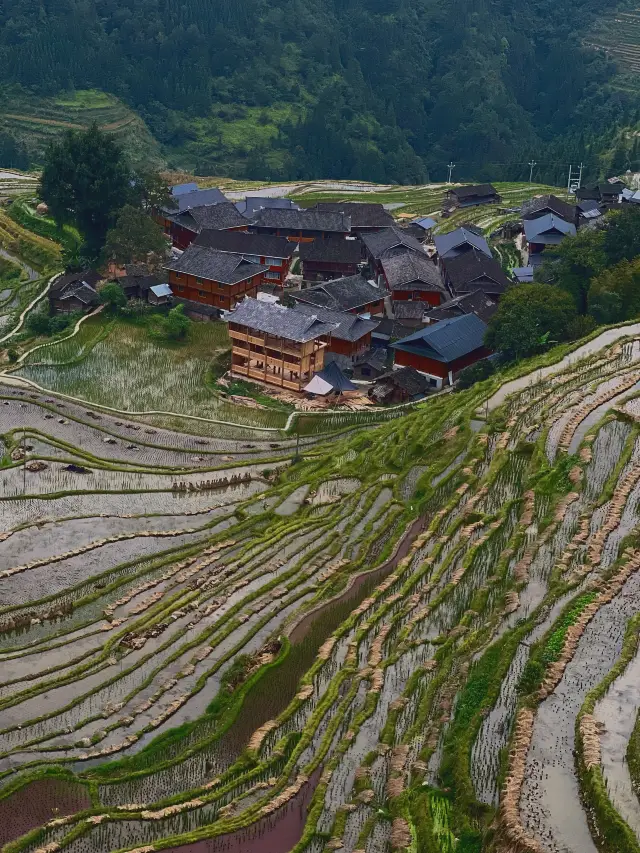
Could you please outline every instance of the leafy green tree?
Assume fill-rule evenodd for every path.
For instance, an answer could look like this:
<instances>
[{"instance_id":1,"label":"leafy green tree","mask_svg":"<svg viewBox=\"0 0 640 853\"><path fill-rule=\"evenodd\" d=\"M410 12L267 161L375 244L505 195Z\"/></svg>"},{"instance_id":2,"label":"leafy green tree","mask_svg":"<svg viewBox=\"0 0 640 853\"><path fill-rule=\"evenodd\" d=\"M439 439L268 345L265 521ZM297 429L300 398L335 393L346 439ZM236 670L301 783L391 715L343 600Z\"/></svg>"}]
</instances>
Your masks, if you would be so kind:
<instances>
[{"instance_id":1,"label":"leafy green tree","mask_svg":"<svg viewBox=\"0 0 640 853\"><path fill-rule=\"evenodd\" d=\"M119 209L126 201L131 189L129 169L122 150L111 137L94 126L85 131L69 131L50 146L46 154L40 185L40 196L48 206L51 214L59 226L69 223L75 224L85 240L87 251L91 256L96 257L104 244L107 232L114 222Z\"/></svg>"},{"instance_id":2,"label":"leafy green tree","mask_svg":"<svg viewBox=\"0 0 640 853\"><path fill-rule=\"evenodd\" d=\"M121 266L127 264L139 262L145 262L152 266L159 266L165 258L168 250L168 244L161 227L153 220L149 214L127 203L118 213L116 224L107 232L104 250L104 255L107 260Z\"/></svg>"},{"instance_id":3,"label":"leafy green tree","mask_svg":"<svg viewBox=\"0 0 640 853\"><path fill-rule=\"evenodd\" d=\"M614 323L640 316L640 256L630 261L624 259L614 266L604 271L592 281L589 291L589 311L599 323Z\"/></svg>"},{"instance_id":4,"label":"leafy green tree","mask_svg":"<svg viewBox=\"0 0 640 853\"><path fill-rule=\"evenodd\" d=\"M503 354L508 359L519 359L531 355L547 346L566 339L568 326L576 315L575 305L570 295L561 289L549 284L534 283L519 285L508 290L502 297L496 312L490 320L485 342L488 347Z\"/></svg>"},{"instance_id":5,"label":"leafy green tree","mask_svg":"<svg viewBox=\"0 0 640 853\"><path fill-rule=\"evenodd\" d=\"M137 203L143 210L150 211L156 208L176 208L177 204L167 183L158 172L150 170L138 170L132 178L131 193L131 199Z\"/></svg>"},{"instance_id":6,"label":"leafy green tree","mask_svg":"<svg viewBox=\"0 0 640 853\"><path fill-rule=\"evenodd\" d=\"M607 227L605 232L604 247L608 265L614 265L623 260L631 260L640 255L640 207L633 205L626 205L619 211L612 212L607 218Z\"/></svg>"},{"instance_id":7,"label":"leafy green tree","mask_svg":"<svg viewBox=\"0 0 640 853\"><path fill-rule=\"evenodd\" d=\"M162 329L165 337L171 340L182 340L187 337L191 324L191 322L184 312L184 306L180 304L173 308L168 312L167 316L163 318Z\"/></svg>"},{"instance_id":8,"label":"leafy green tree","mask_svg":"<svg viewBox=\"0 0 640 853\"><path fill-rule=\"evenodd\" d=\"M117 312L126 306L127 302L127 298L121 286L115 282L111 282L103 286L99 293L101 303L107 307L107 309Z\"/></svg>"},{"instance_id":9,"label":"leafy green tree","mask_svg":"<svg viewBox=\"0 0 640 853\"><path fill-rule=\"evenodd\" d=\"M586 314L588 309L588 295L591 279L606 267L607 259L604 247L606 236L605 231L596 229L579 230L575 237L566 237L559 246L550 251L545 251L545 260L536 272L536 281L552 282L572 296L580 314Z\"/></svg>"}]
</instances>

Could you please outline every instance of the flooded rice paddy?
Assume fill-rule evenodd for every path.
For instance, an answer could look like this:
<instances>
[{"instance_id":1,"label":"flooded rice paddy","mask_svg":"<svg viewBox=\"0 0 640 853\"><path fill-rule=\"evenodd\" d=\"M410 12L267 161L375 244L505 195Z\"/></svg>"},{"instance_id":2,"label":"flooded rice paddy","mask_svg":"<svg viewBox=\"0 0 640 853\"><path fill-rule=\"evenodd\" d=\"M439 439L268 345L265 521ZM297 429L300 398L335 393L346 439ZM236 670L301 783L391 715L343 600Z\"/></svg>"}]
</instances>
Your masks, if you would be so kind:
<instances>
[{"instance_id":1,"label":"flooded rice paddy","mask_svg":"<svg viewBox=\"0 0 640 853\"><path fill-rule=\"evenodd\" d=\"M488 407L474 390L432 399L420 410L386 425L313 439L272 441L245 428L242 438L190 435L6 387L0 395L4 456L0 482L0 842L14 853L104 853L167 850L189 853L327 853L388 853L407 849L450 853L464 836L474 851L517 849L529 853L599 850L612 812L626 827L620 838L639 839L640 815L634 729L640 705L635 617L640 603L640 433L634 400L639 346L607 339L605 348L592 349L493 395Z\"/></svg>"}]
</instances>

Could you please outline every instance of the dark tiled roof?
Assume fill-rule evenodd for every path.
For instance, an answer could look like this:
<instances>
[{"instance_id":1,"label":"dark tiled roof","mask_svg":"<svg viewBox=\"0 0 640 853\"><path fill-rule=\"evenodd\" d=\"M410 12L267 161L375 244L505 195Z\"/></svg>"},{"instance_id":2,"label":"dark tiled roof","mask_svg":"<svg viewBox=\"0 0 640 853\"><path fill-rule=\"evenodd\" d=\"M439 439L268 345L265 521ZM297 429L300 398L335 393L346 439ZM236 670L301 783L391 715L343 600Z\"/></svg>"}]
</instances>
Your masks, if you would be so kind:
<instances>
[{"instance_id":1,"label":"dark tiled roof","mask_svg":"<svg viewBox=\"0 0 640 853\"><path fill-rule=\"evenodd\" d=\"M576 207L564 201L553 195L544 195L539 197L524 201L522 204L522 219L536 219L548 212L555 213L567 222L574 222L576 211Z\"/></svg>"},{"instance_id":2,"label":"dark tiled roof","mask_svg":"<svg viewBox=\"0 0 640 853\"><path fill-rule=\"evenodd\" d=\"M376 227L379 228L393 226L394 222L392 215L385 210L382 204L376 203L330 202L325 202L316 204L317 209L320 211L343 213L351 217L351 229Z\"/></svg>"},{"instance_id":3,"label":"dark tiled roof","mask_svg":"<svg viewBox=\"0 0 640 853\"><path fill-rule=\"evenodd\" d=\"M206 228L200 232L194 241L194 245L206 247L229 253L251 255L283 259L292 257L296 246L285 238L239 231L224 231Z\"/></svg>"},{"instance_id":4,"label":"dark tiled roof","mask_svg":"<svg viewBox=\"0 0 640 853\"><path fill-rule=\"evenodd\" d=\"M248 196L243 200L236 202L236 208L247 218L252 218L256 212L262 208L289 209L299 209L290 198L271 198L260 196Z\"/></svg>"},{"instance_id":5,"label":"dark tiled roof","mask_svg":"<svg viewBox=\"0 0 640 853\"><path fill-rule=\"evenodd\" d=\"M185 299L174 295L173 300L174 304L182 304L186 311L190 311L208 317L218 317L220 313L219 309L213 306Z\"/></svg>"},{"instance_id":6,"label":"dark tiled roof","mask_svg":"<svg viewBox=\"0 0 640 853\"><path fill-rule=\"evenodd\" d=\"M475 229L461 227L447 233L436 235L434 239L436 248L440 257L444 259L457 256L470 248L474 248L484 253L487 257L491 258L492 254L486 239L478 234Z\"/></svg>"},{"instance_id":7,"label":"dark tiled roof","mask_svg":"<svg viewBox=\"0 0 640 853\"><path fill-rule=\"evenodd\" d=\"M361 261L361 243L356 239L347 239L339 237L332 237L327 239L317 239L309 243L301 243L299 249L300 257L302 261L356 264Z\"/></svg>"},{"instance_id":8,"label":"dark tiled roof","mask_svg":"<svg viewBox=\"0 0 640 853\"><path fill-rule=\"evenodd\" d=\"M372 333L373 337L380 339L395 340L405 337L415 331L415 326L410 326L404 325L400 320L384 317L379 322L377 329Z\"/></svg>"},{"instance_id":9,"label":"dark tiled roof","mask_svg":"<svg viewBox=\"0 0 640 853\"><path fill-rule=\"evenodd\" d=\"M95 289L96 285L103 280L104 276L94 270L84 270L84 271L65 274L56 279L49 290L49 294L53 295L64 292L69 285L78 285L85 283Z\"/></svg>"},{"instance_id":10,"label":"dark tiled roof","mask_svg":"<svg viewBox=\"0 0 640 853\"><path fill-rule=\"evenodd\" d=\"M147 273L143 275L134 275L130 274L115 280L115 283L120 285L123 289L136 288L143 292L148 290L152 287L163 282L155 275Z\"/></svg>"},{"instance_id":11,"label":"dark tiled roof","mask_svg":"<svg viewBox=\"0 0 640 853\"><path fill-rule=\"evenodd\" d=\"M420 254L425 255L424 246L414 237L407 233L395 227L391 227L375 232L363 234L361 238L371 256L376 260L384 257L386 253L399 247L404 247Z\"/></svg>"},{"instance_id":12,"label":"dark tiled roof","mask_svg":"<svg viewBox=\"0 0 640 853\"><path fill-rule=\"evenodd\" d=\"M457 293L480 289L490 293L502 293L512 284L497 261L476 250L472 250L445 261L445 268L452 287Z\"/></svg>"},{"instance_id":13,"label":"dark tiled roof","mask_svg":"<svg viewBox=\"0 0 640 853\"><path fill-rule=\"evenodd\" d=\"M474 197L481 197L493 195L497 195L497 190L490 184L483 184L479 185L473 185L453 188L449 191L460 199L466 199Z\"/></svg>"},{"instance_id":14,"label":"dark tiled roof","mask_svg":"<svg viewBox=\"0 0 640 853\"><path fill-rule=\"evenodd\" d=\"M318 211L314 208L303 210L265 208L258 211L252 218L253 223L256 227L260 227L298 231L349 233L351 229L351 222L349 217L339 213Z\"/></svg>"},{"instance_id":15,"label":"dark tiled roof","mask_svg":"<svg viewBox=\"0 0 640 853\"><path fill-rule=\"evenodd\" d=\"M315 315L308 316L304 314L277 304L273 304L250 298L245 298L234 310L227 315L227 320L262 332L298 342L307 342L328 334L333 330L333 324L321 322Z\"/></svg>"},{"instance_id":16,"label":"dark tiled roof","mask_svg":"<svg viewBox=\"0 0 640 853\"><path fill-rule=\"evenodd\" d=\"M191 275L212 281L231 285L247 279L268 269L268 267L247 262L241 256L218 251L204 247L191 245L184 252L181 256L167 265L166 269Z\"/></svg>"},{"instance_id":17,"label":"dark tiled roof","mask_svg":"<svg viewBox=\"0 0 640 853\"><path fill-rule=\"evenodd\" d=\"M551 214L546 214L537 219L531 220L525 220L524 225L525 237L530 242L547 244L545 243L557 244L566 236L574 236L576 233L576 228L572 221L568 222L558 216Z\"/></svg>"},{"instance_id":18,"label":"dark tiled roof","mask_svg":"<svg viewBox=\"0 0 640 853\"><path fill-rule=\"evenodd\" d=\"M232 202L226 202L193 208L185 215L191 217L195 222L198 231L205 229L223 230L229 228L247 226L246 220Z\"/></svg>"},{"instance_id":19,"label":"dark tiled roof","mask_svg":"<svg viewBox=\"0 0 640 853\"><path fill-rule=\"evenodd\" d=\"M332 337L352 342L357 341L378 327L379 321L363 319L354 314L335 311L314 305L299 302L292 309L307 316L315 316L321 321L336 326L332 332Z\"/></svg>"},{"instance_id":20,"label":"dark tiled roof","mask_svg":"<svg viewBox=\"0 0 640 853\"><path fill-rule=\"evenodd\" d=\"M98 294L93 286L85 282L76 282L68 285L58 296L59 300L64 300L74 298L86 305L91 305L98 304L99 300Z\"/></svg>"},{"instance_id":21,"label":"dark tiled roof","mask_svg":"<svg viewBox=\"0 0 640 853\"><path fill-rule=\"evenodd\" d=\"M323 369L315 374L332 386L334 390L345 391L355 391L359 390L357 386L349 380L334 360L326 365Z\"/></svg>"},{"instance_id":22,"label":"dark tiled roof","mask_svg":"<svg viewBox=\"0 0 640 853\"><path fill-rule=\"evenodd\" d=\"M418 301L401 300L393 302L393 312L396 319L401 320L421 320L428 304Z\"/></svg>"},{"instance_id":23,"label":"dark tiled roof","mask_svg":"<svg viewBox=\"0 0 640 853\"><path fill-rule=\"evenodd\" d=\"M447 363L451 362L466 355L483 346L487 325L474 314L468 314L463 316L441 321L404 338L392 346L396 348Z\"/></svg>"},{"instance_id":24,"label":"dark tiled roof","mask_svg":"<svg viewBox=\"0 0 640 853\"><path fill-rule=\"evenodd\" d=\"M390 289L402 289L410 285L412 289L446 292L440 272L436 266L425 254L419 255L412 251L407 250L402 253L392 255L388 257L383 257L381 261L382 267Z\"/></svg>"},{"instance_id":25,"label":"dark tiled roof","mask_svg":"<svg viewBox=\"0 0 640 853\"><path fill-rule=\"evenodd\" d=\"M208 189L198 189L184 192L172 193L176 207L165 209L170 213L178 214L190 209L206 205L208 206L226 202L228 200L218 188L210 188Z\"/></svg>"},{"instance_id":26,"label":"dark tiled roof","mask_svg":"<svg viewBox=\"0 0 640 853\"><path fill-rule=\"evenodd\" d=\"M480 290L475 290L456 297L428 311L426 317L432 322L444 320L472 313L479 317L486 323L496 311L498 306L496 302Z\"/></svg>"},{"instance_id":27,"label":"dark tiled roof","mask_svg":"<svg viewBox=\"0 0 640 853\"><path fill-rule=\"evenodd\" d=\"M376 383L389 384L401 389L411 396L415 396L426 393L431 386L429 380L421 373L411 367L404 367L397 370L391 370L381 375L376 381Z\"/></svg>"},{"instance_id":28,"label":"dark tiled roof","mask_svg":"<svg viewBox=\"0 0 640 853\"><path fill-rule=\"evenodd\" d=\"M291 295L296 301L303 302L338 311L347 311L363 307L369 304L383 299L385 294L382 290L369 282L362 275L354 275L333 280L305 290L292 292Z\"/></svg>"}]
</instances>

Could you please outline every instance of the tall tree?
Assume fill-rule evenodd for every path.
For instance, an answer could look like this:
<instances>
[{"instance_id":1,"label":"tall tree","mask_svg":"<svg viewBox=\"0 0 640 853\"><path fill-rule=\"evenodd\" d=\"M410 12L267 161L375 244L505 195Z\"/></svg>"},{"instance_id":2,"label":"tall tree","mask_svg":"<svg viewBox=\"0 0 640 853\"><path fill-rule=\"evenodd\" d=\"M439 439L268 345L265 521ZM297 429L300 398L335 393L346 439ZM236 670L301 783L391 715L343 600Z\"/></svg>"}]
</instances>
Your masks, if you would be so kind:
<instances>
[{"instance_id":1,"label":"tall tree","mask_svg":"<svg viewBox=\"0 0 640 853\"><path fill-rule=\"evenodd\" d=\"M520 285L509 290L502 296L497 311L490 320L485 342L488 347L501 353L508 359L519 359L533 354L549 345L567 338L569 325L576 315L576 310L572 296L553 285L534 283Z\"/></svg>"},{"instance_id":2,"label":"tall tree","mask_svg":"<svg viewBox=\"0 0 640 853\"><path fill-rule=\"evenodd\" d=\"M118 213L116 224L107 232L104 250L104 255L107 260L120 266L131 263L144 262L153 267L159 266L165 258L168 250L168 244L161 227L153 220L149 214L127 203Z\"/></svg>"},{"instance_id":3,"label":"tall tree","mask_svg":"<svg viewBox=\"0 0 640 853\"><path fill-rule=\"evenodd\" d=\"M88 254L96 257L104 244L107 232L115 220L117 212L126 201L131 189L131 175L123 151L110 136L94 125L86 131L69 131L49 147L46 156L40 184L40 196L47 204L51 214L59 225L74 223L84 238Z\"/></svg>"},{"instance_id":4,"label":"tall tree","mask_svg":"<svg viewBox=\"0 0 640 853\"><path fill-rule=\"evenodd\" d=\"M544 253L546 259L536 273L536 278L541 281L552 282L572 296L580 314L586 314L588 309L588 295L591 279L605 268L608 260L604 249L605 231L585 229L579 231L576 236L565 238L560 245Z\"/></svg>"}]
</instances>

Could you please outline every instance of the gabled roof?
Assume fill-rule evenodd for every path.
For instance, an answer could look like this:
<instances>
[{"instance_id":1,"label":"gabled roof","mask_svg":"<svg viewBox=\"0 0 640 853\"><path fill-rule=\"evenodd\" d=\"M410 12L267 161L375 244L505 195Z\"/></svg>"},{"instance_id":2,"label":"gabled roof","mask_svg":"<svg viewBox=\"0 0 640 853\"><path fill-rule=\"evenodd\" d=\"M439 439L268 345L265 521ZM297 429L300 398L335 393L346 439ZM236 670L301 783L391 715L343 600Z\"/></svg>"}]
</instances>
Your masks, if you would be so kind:
<instances>
[{"instance_id":1,"label":"gabled roof","mask_svg":"<svg viewBox=\"0 0 640 853\"><path fill-rule=\"evenodd\" d=\"M393 301L393 311L394 317L398 320L422 320L423 315L428 307L428 304L420 301L404 300Z\"/></svg>"},{"instance_id":2,"label":"gabled roof","mask_svg":"<svg viewBox=\"0 0 640 853\"><path fill-rule=\"evenodd\" d=\"M533 266L527 266L525 267L513 268L513 274L517 281L527 283L533 282L534 272Z\"/></svg>"},{"instance_id":3,"label":"gabled roof","mask_svg":"<svg viewBox=\"0 0 640 853\"><path fill-rule=\"evenodd\" d=\"M326 212L343 213L351 218L351 229L374 227L379 228L393 226L394 220L390 213L384 209L383 205L379 203L341 202L321 202L316 205L317 210Z\"/></svg>"},{"instance_id":4,"label":"gabled roof","mask_svg":"<svg viewBox=\"0 0 640 853\"><path fill-rule=\"evenodd\" d=\"M411 367L405 367L395 370L391 370L379 376L376 381L376 385L390 386L399 388L411 396L415 396L426 393L431 386L429 380L421 373Z\"/></svg>"},{"instance_id":5,"label":"gabled roof","mask_svg":"<svg viewBox=\"0 0 640 853\"><path fill-rule=\"evenodd\" d=\"M590 214L601 215L602 212L598 203L595 199L587 199L578 201L577 208L580 214L584 216Z\"/></svg>"},{"instance_id":6,"label":"gabled roof","mask_svg":"<svg viewBox=\"0 0 640 853\"><path fill-rule=\"evenodd\" d=\"M493 256L485 238L471 230L464 227L460 227L448 233L436 235L434 239L435 245L439 255L443 259L448 259L454 257L471 248L475 248L490 258Z\"/></svg>"},{"instance_id":7,"label":"gabled roof","mask_svg":"<svg viewBox=\"0 0 640 853\"><path fill-rule=\"evenodd\" d=\"M382 267L390 289L395 290L410 286L411 289L433 291L446 292L440 272L436 266L425 254L419 255L412 251L406 249L404 252L381 258Z\"/></svg>"},{"instance_id":8,"label":"gabled roof","mask_svg":"<svg viewBox=\"0 0 640 853\"><path fill-rule=\"evenodd\" d=\"M460 199L468 199L474 197L481 197L493 195L497 195L497 190L490 184L482 184L480 185L472 185L452 188L449 192L453 194Z\"/></svg>"},{"instance_id":9,"label":"gabled roof","mask_svg":"<svg viewBox=\"0 0 640 853\"><path fill-rule=\"evenodd\" d=\"M310 341L330 333L333 329L333 324L321 322L315 315L309 316L283 306L265 302L250 298L245 298L227 316L228 322L236 323L269 334L302 343Z\"/></svg>"},{"instance_id":10,"label":"gabled roof","mask_svg":"<svg viewBox=\"0 0 640 853\"><path fill-rule=\"evenodd\" d=\"M245 217L251 219L257 211L263 208L288 209L299 210L298 206L294 204L292 200L288 198L272 198L261 196L248 196L240 201L236 202L235 206Z\"/></svg>"},{"instance_id":11,"label":"gabled roof","mask_svg":"<svg viewBox=\"0 0 640 853\"><path fill-rule=\"evenodd\" d=\"M214 205L228 201L224 195L218 188L200 189L196 186L196 190L188 190L175 192L176 187L172 190L172 194L176 207L172 208L167 208L167 212L178 214L195 207ZM187 184L182 187L188 187L191 185Z\"/></svg>"},{"instance_id":12,"label":"gabled roof","mask_svg":"<svg viewBox=\"0 0 640 853\"><path fill-rule=\"evenodd\" d=\"M481 319L474 314L467 315L441 321L392 344L394 348L420 355L449 364L483 346L487 326Z\"/></svg>"},{"instance_id":13,"label":"gabled roof","mask_svg":"<svg viewBox=\"0 0 640 853\"><path fill-rule=\"evenodd\" d=\"M171 271L183 273L224 284L236 284L268 269L268 267L248 262L241 256L222 252L200 246L190 245L181 256L167 264L166 269Z\"/></svg>"},{"instance_id":14,"label":"gabled roof","mask_svg":"<svg viewBox=\"0 0 640 853\"><path fill-rule=\"evenodd\" d=\"M353 275L329 281L317 286L300 291L295 291L290 294L296 301L310 304L339 311L348 311L360 308L383 299L385 294L381 289L372 284L360 275Z\"/></svg>"},{"instance_id":15,"label":"gabled roof","mask_svg":"<svg viewBox=\"0 0 640 853\"><path fill-rule=\"evenodd\" d=\"M85 305L91 305L99 303L99 297L95 288L91 285L83 281L68 284L58 296L59 301L65 300L73 298L77 299Z\"/></svg>"},{"instance_id":16,"label":"gabled roof","mask_svg":"<svg viewBox=\"0 0 640 853\"><path fill-rule=\"evenodd\" d=\"M49 291L49 295L53 296L66 290L69 286L74 285L79 286L85 283L95 290L96 285L103 280L104 276L94 270L88 269L80 272L67 273L58 277L53 283Z\"/></svg>"},{"instance_id":17,"label":"gabled roof","mask_svg":"<svg viewBox=\"0 0 640 853\"><path fill-rule=\"evenodd\" d=\"M430 217L424 217L412 220L411 224L414 224L419 226L426 231L430 230L437 225L437 221Z\"/></svg>"},{"instance_id":18,"label":"gabled roof","mask_svg":"<svg viewBox=\"0 0 640 853\"><path fill-rule=\"evenodd\" d=\"M158 297L169 296L174 295L168 283L161 283L156 285L151 286L150 289L153 294Z\"/></svg>"},{"instance_id":19,"label":"gabled roof","mask_svg":"<svg viewBox=\"0 0 640 853\"><path fill-rule=\"evenodd\" d=\"M379 321L364 319L355 314L336 311L305 303L297 302L293 309L294 310L307 316L316 316L320 321L331 324L334 328L332 332L333 338L354 342L360 339L378 327Z\"/></svg>"},{"instance_id":20,"label":"gabled roof","mask_svg":"<svg viewBox=\"0 0 640 853\"><path fill-rule=\"evenodd\" d=\"M551 194L547 194L531 199L527 200L522 203L522 216L523 220L540 218L547 213L553 213L568 222L574 222L576 211L576 207Z\"/></svg>"},{"instance_id":21,"label":"gabled roof","mask_svg":"<svg viewBox=\"0 0 640 853\"><path fill-rule=\"evenodd\" d=\"M329 384L334 390L343 391L357 391L358 387L348 379L334 360L326 365L323 369L314 375L320 378Z\"/></svg>"},{"instance_id":22,"label":"gabled roof","mask_svg":"<svg viewBox=\"0 0 640 853\"><path fill-rule=\"evenodd\" d=\"M198 190L198 184L194 182L190 182L173 186L171 189L171 195L175 197L188 193L194 192Z\"/></svg>"},{"instance_id":23,"label":"gabled roof","mask_svg":"<svg viewBox=\"0 0 640 853\"><path fill-rule=\"evenodd\" d=\"M234 254L240 254L283 259L290 258L295 250L295 244L282 237L238 231L226 231L204 228L194 241L194 245L207 247Z\"/></svg>"},{"instance_id":24,"label":"gabled roof","mask_svg":"<svg viewBox=\"0 0 640 853\"><path fill-rule=\"evenodd\" d=\"M395 227L391 227L375 232L362 234L361 238L367 250L372 257L377 260L383 258L385 254L399 247L403 247L420 254L425 255L424 247L416 238L405 232Z\"/></svg>"},{"instance_id":25,"label":"gabled roof","mask_svg":"<svg viewBox=\"0 0 640 853\"><path fill-rule=\"evenodd\" d=\"M495 301L480 290L476 290L458 296L428 311L426 316L430 322L441 321L468 314L476 314L483 322L487 322L496 311L498 306Z\"/></svg>"},{"instance_id":26,"label":"gabled roof","mask_svg":"<svg viewBox=\"0 0 640 853\"><path fill-rule=\"evenodd\" d=\"M352 264L358 264L361 259L361 243L356 239L347 239L337 236L324 239L317 239L312 242L300 244L299 251L301 261Z\"/></svg>"},{"instance_id":27,"label":"gabled roof","mask_svg":"<svg viewBox=\"0 0 640 853\"><path fill-rule=\"evenodd\" d=\"M547 243L555 244L560 242L566 236L574 236L576 233L576 227L572 222L568 222L553 214L547 214L537 219L524 221L524 229L526 238L529 242L546 244Z\"/></svg>"},{"instance_id":28,"label":"gabled roof","mask_svg":"<svg viewBox=\"0 0 640 853\"><path fill-rule=\"evenodd\" d=\"M452 288L457 294L479 289L488 293L499 294L505 291L512 283L496 260L479 251L473 249L460 255L446 260L445 267L448 278Z\"/></svg>"},{"instance_id":29,"label":"gabled roof","mask_svg":"<svg viewBox=\"0 0 640 853\"><path fill-rule=\"evenodd\" d=\"M333 232L347 234L351 231L351 222L350 217L339 213L318 210L314 208L303 210L264 208L255 213L251 220L256 227L292 230L296 231Z\"/></svg>"},{"instance_id":30,"label":"gabled roof","mask_svg":"<svg viewBox=\"0 0 640 853\"><path fill-rule=\"evenodd\" d=\"M235 227L247 227L247 221L231 202L225 201L217 204L195 207L176 215L168 216L171 220L188 229L197 233L204 229L222 230Z\"/></svg>"}]
</instances>

